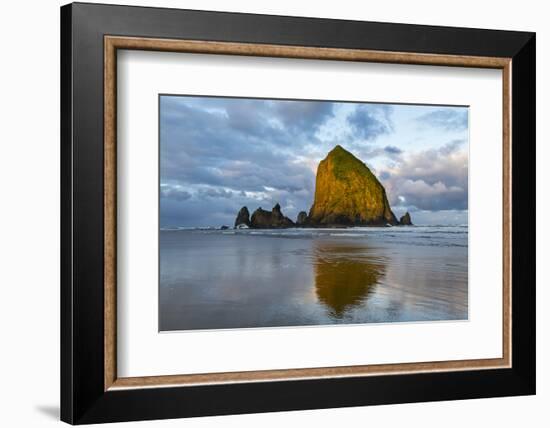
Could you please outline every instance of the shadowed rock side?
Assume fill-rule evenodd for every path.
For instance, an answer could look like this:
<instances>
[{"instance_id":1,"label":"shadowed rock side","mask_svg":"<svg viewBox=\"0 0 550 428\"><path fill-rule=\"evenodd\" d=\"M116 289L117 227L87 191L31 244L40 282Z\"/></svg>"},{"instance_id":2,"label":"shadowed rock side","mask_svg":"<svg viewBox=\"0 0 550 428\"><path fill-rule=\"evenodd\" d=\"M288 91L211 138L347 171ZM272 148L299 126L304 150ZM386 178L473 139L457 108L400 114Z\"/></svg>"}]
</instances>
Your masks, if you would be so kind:
<instances>
[{"instance_id":1,"label":"shadowed rock side","mask_svg":"<svg viewBox=\"0 0 550 428\"><path fill-rule=\"evenodd\" d=\"M245 206L240 209L236 218L234 226L237 227L244 225L248 227L250 226L250 217L248 209L246 206Z\"/></svg>"},{"instance_id":2,"label":"shadowed rock side","mask_svg":"<svg viewBox=\"0 0 550 428\"><path fill-rule=\"evenodd\" d=\"M312 226L340 226L397 225L398 221L391 210L384 187L365 164L348 151L337 145L318 166L316 179L315 198L308 217L308 223Z\"/></svg>"},{"instance_id":3,"label":"shadowed rock side","mask_svg":"<svg viewBox=\"0 0 550 428\"><path fill-rule=\"evenodd\" d=\"M399 223L401 225L413 225L411 219L410 215L407 211L406 214L401 217Z\"/></svg>"},{"instance_id":4,"label":"shadowed rock side","mask_svg":"<svg viewBox=\"0 0 550 428\"><path fill-rule=\"evenodd\" d=\"M308 218L308 216L306 212L305 211L301 211L298 215L297 217L296 224L298 226L302 226L306 225Z\"/></svg>"},{"instance_id":5,"label":"shadowed rock side","mask_svg":"<svg viewBox=\"0 0 550 428\"><path fill-rule=\"evenodd\" d=\"M264 210L260 207L252 214L250 222L250 227L255 228L285 228L294 226L294 222L282 214L281 209L279 204L276 204L271 211Z\"/></svg>"}]
</instances>

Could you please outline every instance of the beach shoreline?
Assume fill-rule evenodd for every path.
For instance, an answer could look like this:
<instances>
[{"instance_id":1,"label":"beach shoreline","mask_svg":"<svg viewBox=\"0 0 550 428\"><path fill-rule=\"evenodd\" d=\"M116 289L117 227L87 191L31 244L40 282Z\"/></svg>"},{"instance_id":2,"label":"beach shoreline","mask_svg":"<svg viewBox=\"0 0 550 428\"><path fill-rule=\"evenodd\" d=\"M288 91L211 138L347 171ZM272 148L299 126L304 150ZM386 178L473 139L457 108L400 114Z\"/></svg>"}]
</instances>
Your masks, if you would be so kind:
<instances>
[{"instance_id":1,"label":"beach shoreline","mask_svg":"<svg viewBox=\"0 0 550 428\"><path fill-rule=\"evenodd\" d=\"M320 228L238 229L194 229L162 230L159 235L160 249L159 319L161 331L347 324L422 321L464 320L468 318L468 227L462 226L428 226Z\"/></svg>"}]
</instances>

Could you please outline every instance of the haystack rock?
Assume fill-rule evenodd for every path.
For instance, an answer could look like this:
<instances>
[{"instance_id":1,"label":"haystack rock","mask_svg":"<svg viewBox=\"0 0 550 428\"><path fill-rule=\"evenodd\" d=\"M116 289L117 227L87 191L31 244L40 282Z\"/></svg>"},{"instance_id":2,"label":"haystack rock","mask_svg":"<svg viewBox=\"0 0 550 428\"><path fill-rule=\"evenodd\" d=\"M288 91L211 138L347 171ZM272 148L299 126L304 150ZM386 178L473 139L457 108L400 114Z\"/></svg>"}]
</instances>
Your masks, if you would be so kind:
<instances>
[{"instance_id":1,"label":"haystack rock","mask_svg":"<svg viewBox=\"0 0 550 428\"><path fill-rule=\"evenodd\" d=\"M303 226L306 224L307 220L307 214L305 211L301 211L298 215L297 217L296 224L298 226Z\"/></svg>"},{"instance_id":2,"label":"haystack rock","mask_svg":"<svg viewBox=\"0 0 550 428\"><path fill-rule=\"evenodd\" d=\"M247 207L245 206L240 209L240 210L237 215L234 226L236 228L243 225L248 226L250 226L250 215Z\"/></svg>"},{"instance_id":3,"label":"haystack rock","mask_svg":"<svg viewBox=\"0 0 550 428\"><path fill-rule=\"evenodd\" d=\"M398 221L391 210L384 187L366 165L352 154L338 145L319 164L317 172L314 202L308 218L309 223L313 226L373 226L397 225Z\"/></svg>"},{"instance_id":4,"label":"haystack rock","mask_svg":"<svg viewBox=\"0 0 550 428\"><path fill-rule=\"evenodd\" d=\"M401 217L399 223L401 225L413 225L411 219L410 215L407 211L406 214Z\"/></svg>"},{"instance_id":5,"label":"haystack rock","mask_svg":"<svg viewBox=\"0 0 550 428\"><path fill-rule=\"evenodd\" d=\"M271 211L264 210L260 207L252 214L250 222L250 227L255 228L285 228L294 226L294 222L282 214L281 209L279 204L276 204Z\"/></svg>"}]
</instances>

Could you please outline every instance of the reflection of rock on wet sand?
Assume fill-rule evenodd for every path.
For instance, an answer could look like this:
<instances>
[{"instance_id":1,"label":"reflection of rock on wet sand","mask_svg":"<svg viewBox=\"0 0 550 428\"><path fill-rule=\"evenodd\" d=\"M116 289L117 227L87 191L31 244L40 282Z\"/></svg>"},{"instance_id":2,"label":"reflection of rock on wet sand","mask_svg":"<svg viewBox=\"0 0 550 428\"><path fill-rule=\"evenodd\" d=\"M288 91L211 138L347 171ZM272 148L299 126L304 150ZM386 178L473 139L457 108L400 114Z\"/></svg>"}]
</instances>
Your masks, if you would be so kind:
<instances>
[{"instance_id":1,"label":"reflection of rock on wet sand","mask_svg":"<svg viewBox=\"0 0 550 428\"><path fill-rule=\"evenodd\" d=\"M342 318L346 311L364 301L373 290L379 279L386 272L385 260L379 257L371 256L368 248L363 244L359 245L354 243L344 242L316 241L313 248L313 261L316 293L319 301L328 307L331 317Z\"/></svg>"}]
</instances>

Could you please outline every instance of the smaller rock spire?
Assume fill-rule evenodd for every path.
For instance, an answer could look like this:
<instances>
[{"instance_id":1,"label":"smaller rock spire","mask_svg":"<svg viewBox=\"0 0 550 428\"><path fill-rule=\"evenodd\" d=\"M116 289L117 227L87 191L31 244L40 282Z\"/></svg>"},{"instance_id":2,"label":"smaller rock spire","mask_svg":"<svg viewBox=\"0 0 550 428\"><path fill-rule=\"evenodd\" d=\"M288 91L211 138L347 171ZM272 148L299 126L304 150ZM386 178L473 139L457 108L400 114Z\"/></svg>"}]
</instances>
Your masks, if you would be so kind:
<instances>
[{"instance_id":1,"label":"smaller rock spire","mask_svg":"<svg viewBox=\"0 0 550 428\"><path fill-rule=\"evenodd\" d=\"M248 226L246 227L250 226L250 215L247 207L243 206L238 213L235 222L234 226L236 228L243 225Z\"/></svg>"},{"instance_id":2,"label":"smaller rock spire","mask_svg":"<svg viewBox=\"0 0 550 428\"><path fill-rule=\"evenodd\" d=\"M413 225L411 219L409 212L406 212L405 215L402 216L399 221L399 225L404 225L402 226L409 225Z\"/></svg>"}]
</instances>

